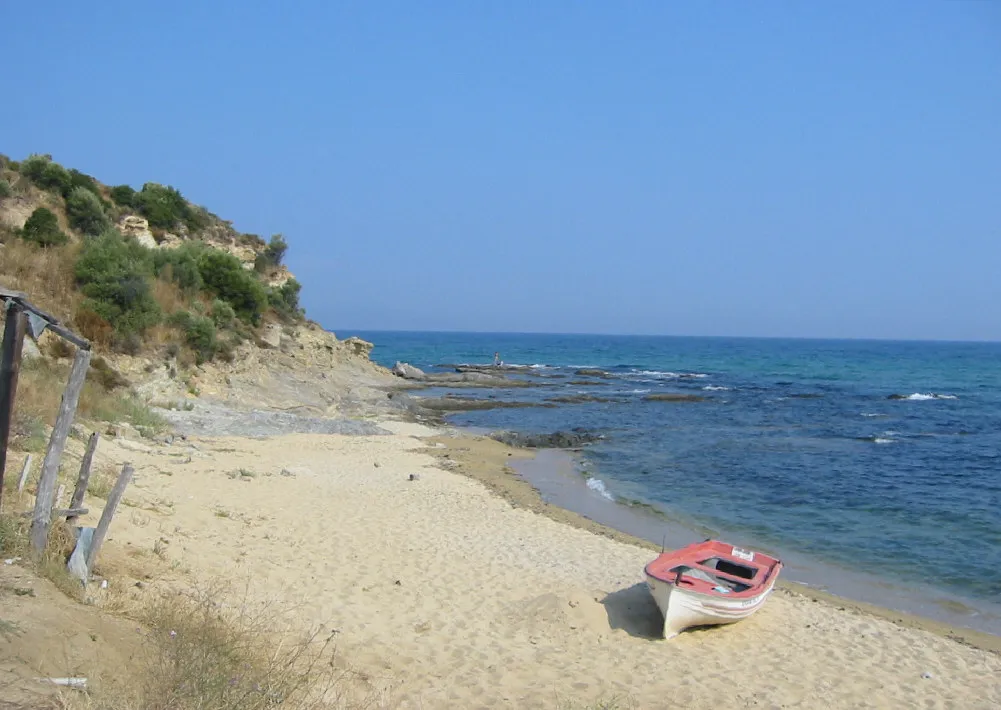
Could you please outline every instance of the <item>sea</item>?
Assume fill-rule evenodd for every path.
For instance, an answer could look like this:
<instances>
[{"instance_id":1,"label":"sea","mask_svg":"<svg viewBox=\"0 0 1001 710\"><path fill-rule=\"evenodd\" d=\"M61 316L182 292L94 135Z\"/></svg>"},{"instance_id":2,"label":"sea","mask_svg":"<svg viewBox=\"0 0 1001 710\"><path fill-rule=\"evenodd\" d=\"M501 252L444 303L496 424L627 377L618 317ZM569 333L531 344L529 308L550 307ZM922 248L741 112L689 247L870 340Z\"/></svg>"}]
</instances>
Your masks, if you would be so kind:
<instances>
[{"instance_id":1,"label":"sea","mask_svg":"<svg viewBox=\"0 0 1001 710\"><path fill-rule=\"evenodd\" d=\"M531 387L497 389L439 388L414 394L490 398L545 405L456 413L449 423L479 431L509 430L536 433L582 429L602 437L573 457L547 452L521 472L547 499L623 530L673 547L711 537L779 554L787 564L784 577L843 596L1001 635L1001 343L623 336L546 334L338 331L338 337L357 335L376 344L371 358L388 367L401 360L431 372L446 372L461 364L491 364L495 354ZM655 401L648 397L664 393L692 395L689 401ZM580 376L579 370L603 370L604 376Z\"/></svg>"}]
</instances>

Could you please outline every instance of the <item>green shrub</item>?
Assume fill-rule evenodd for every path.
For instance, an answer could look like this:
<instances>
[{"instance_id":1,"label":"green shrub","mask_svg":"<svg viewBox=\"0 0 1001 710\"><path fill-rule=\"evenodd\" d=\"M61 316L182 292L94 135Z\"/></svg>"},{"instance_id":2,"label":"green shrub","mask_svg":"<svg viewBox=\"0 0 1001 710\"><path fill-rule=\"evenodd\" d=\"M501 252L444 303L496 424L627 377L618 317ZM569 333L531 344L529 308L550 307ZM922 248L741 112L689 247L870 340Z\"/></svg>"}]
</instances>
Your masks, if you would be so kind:
<instances>
[{"instance_id":1,"label":"green shrub","mask_svg":"<svg viewBox=\"0 0 1001 710\"><path fill-rule=\"evenodd\" d=\"M176 283L181 290L190 293L196 293L202 289L204 284L199 267L199 256L206 248L204 244L195 241L186 243L175 249L161 249L154 252L154 269L157 276L164 277Z\"/></svg>"},{"instance_id":2,"label":"green shrub","mask_svg":"<svg viewBox=\"0 0 1001 710\"><path fill-rule=\"evenodd\" d=\"M175 188L154 183L146 183L141 191L135 195L134 205L147 219L151 226L167 230L175 228L177 224L182 223L191 231L195 232L205 227L208 220L205 211L200 208L193 208Z\"/></svg>"},{"instance_id":3,"label":"green shrub","mask_svg":"<svg viewBox=\"0 0 1001 710\"><path fill-rule=\"evenodd\" d=\"M55 246L65 244L68 240L68 236L60 230L56 215L50 210L40 206L30 215L21 232L22 238L43 247Z\"/></svg>"},{"instance_id":4,"label":"green shrub","mask_svg":"<svg viewBox=\"0 0 1001 710\"><path fill-rule=\"evenodd\" d=\"M7 198L13 195L13 189L10 184L6 179L0 179L0 200Z\"/></svg>"},{"instance_id":5,"label":"green shrub","mask_svg":"<svg viewBox=\"0 0 1001 710\"><path fill-rule=\"evenodd\" d=\"M110 195L114 203L122 207L132 208L136 206L137 193L134 189L127 185L120 185L111 188Z\"/></svg>"},{"instance_id":6,"label":"green shrub","mask_svg":"<svg viewBox=\"0 0 1001 710\"><path fill-rule=\"evenodd\" d=\"M188 321L185 330L186 342L196 354L196 359L199 364L212 359L216 350L216 326L210 318L203 316L192 316Z\"/></svg>"},{"instance_id":7,"label":"green shrub","mask_svg":"<svg viewBox=\"0 0 1001 710\"><path fill-rule=\"evenodd\" d=\"M99 197L93 192L82 186L74 187L67 200L66 207L68 219L72 227L86 234L95 236L100 234L110 227L110 221L105 214Z\"/></svg>"},{"instance_id":8,"label":"green shrub","mask_svg":"<svg viewBox=\"0 0 1001 710\"><path fill-rule=\"evenodd\" d=\"M239 260L229 253L210 248L202 251L198 261L200 272L206 288L219 298L229 303L240 318L256 325L268 303L268 297L265 288L253 274L244 269Z\"/></svg>"},{"instance_id":9,"label":"green shrub","mask_svg":"<svg viewBox=\"0 0 1001 710\"><path fill-rule=\"evenodd\" d=\"M289 246L281 234L275 234L271 238L266 248L255 259L255 270L262 273L281 264L284 256Z\"/></svg>"},{"instance_id":10,"label":"green shrub","mask_svg":"<svg viewBox=\"0 0 1001 710\"><path fill-rule=\"evenodd\" d=\"M32 154L21 163L20 169L20 173L37 184L42 179L42 175L45 169L51 162L51 156L47 155Z\"/></svg>"},{"instance_id":11,"label":"green shrub","mask_svg":"<svg viewBox=\"0 0 1001 710\"><path fill-rule=\"evenodd\" d=\"M23 162L21 172L40 188L63 195L68 193L72 185L72 178L69 172L61 165L51 160L51 156L45 155L32 155Z\"/></svg>"},{"instance_id":12,"label":"green shrub","mask_svg":"<svg viewBox=\"0 0 1001 710\"><path fill-rule=\"evenodd\" d=\"M229 328L233 323L236 317L234 309L227 302L217 298L212 304L211 313L212 318L216 326L222 329Z\"/></svg>"},{"instance_id":13,"label":"green shrub","mask_svg":"<svg viewBox=\"0 0 1001 710\"><path fill-rule=\"evenodd\" d=\"M303 313L299 306L299 294L301 290L301 285L295 278L291 278L281 286L270 291L269 296L269 304L278 312L283 315L293 317L301 317Z\"/></svg>"},{"instance_id":14,"label":"green shrub","mask_svg":"<svg viewBox=\"0 0 1001 710\"><path fill-rule=\"evenodd\" d=\"M152 294L150 281L153 273L153 260L149 250L132 240L126 240L115 230L108 230L98 237L87 240L75 266L75 277L83 293L88 298L84 305L109 323L119 337L118 345L127 350L135 350L136 335L159 322L161 315L160 309Z\"/></svg>"},{"instance_id":15,"label":"green shrub","mask_svg":"<svg viewBox=\"0 0 1001 710\"><path fill-rule=\"evenodd\" d=\"M75 169L68 170L69 179L69 189L63 195L67 200L75 189L82 188L90 192L97 197L100 202L103 202L99 186L94 178Z\"/></svg>"}]
</instances>

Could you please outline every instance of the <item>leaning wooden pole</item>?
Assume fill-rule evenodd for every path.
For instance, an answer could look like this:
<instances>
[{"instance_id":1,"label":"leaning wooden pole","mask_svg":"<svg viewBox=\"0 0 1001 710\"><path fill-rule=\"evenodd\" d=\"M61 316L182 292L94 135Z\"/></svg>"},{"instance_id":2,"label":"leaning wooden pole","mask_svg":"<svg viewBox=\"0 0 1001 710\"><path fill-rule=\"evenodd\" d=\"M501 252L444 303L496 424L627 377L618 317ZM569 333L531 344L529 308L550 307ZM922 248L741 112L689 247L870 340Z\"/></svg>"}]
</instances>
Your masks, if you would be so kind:
<instances>
[{"instance_id":1,"label":"leaning wooden pole","mask_svg":"<svg viewBox=\"0 0 1001 710\"><path fill-rule=\"evenodd\" d=\"M4 477L9 439L22 352L23 341L27 323L27 315L20 305L13 301L7 301L7 310L0 357L0 510L2 510L2 501Z\"/></svg>"},{"instance_id":2,"label":"leaning wooden pole","mask_svg":"<svg viewBox=\"0 0 1001 710\"><path fill-rule=\"evenodd\" d=\"M59 464L75 414L81 391L85 382L92 351L78 348L62 398L59 410L40 473L30 533L32 551L38 555L46 548L52 505Z\"/></svg>"},{"instance_id":3,"label":"leaning wooden pole","mask_svg":"<svg viewBox=\"0 0 1001 710\"><path fill-rule=\"evenodd\" d=\"M90 437L88 443L81 465L75 489L68 507L72 510L82 508L83 503L89 482L93 460L99 440L99 432L93 432ZM71 515L65 520L69 524L73 524L77 521L77 516Z\"/></svg>"},{"instance_id":4,"label":"leaning wooden pole","mask_svg":"<svg viewBox=\"0 0 1001 710\"><path fill-rule=\"evenodd\" d=\"M125 463L117 480L109 495L100 520L94 532L87 556L86 563L88 574L92 571L99 552L105 538L113 516L120 501L135 471L131 463Z\"/></svg>"}]
</instances>

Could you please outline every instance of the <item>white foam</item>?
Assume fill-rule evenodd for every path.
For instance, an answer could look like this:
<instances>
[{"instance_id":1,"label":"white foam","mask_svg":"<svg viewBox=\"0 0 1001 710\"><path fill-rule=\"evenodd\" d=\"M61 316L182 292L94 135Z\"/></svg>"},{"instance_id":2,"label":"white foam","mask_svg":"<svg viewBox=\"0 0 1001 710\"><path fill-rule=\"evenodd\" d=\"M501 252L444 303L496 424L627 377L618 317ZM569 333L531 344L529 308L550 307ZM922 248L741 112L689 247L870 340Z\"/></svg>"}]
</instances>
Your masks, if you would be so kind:
<instances>
[{"instance_id":1,"label":"white foam","mask_svg":"<svg viewBox=\"0 0 1001 710\"><path fill-rule=\"evenodd\" d=\"M603 481L597 478L588 478L586 482L587 487L609 501L614 501L614 497L612 495L607 489Z\"/></svg>"},{"instance_id":2,"label":"white foam","mask_svg":"<svg viewBox=\"0 0 1001 710\"><path fill-rule=\"evenodd\" d=\"M652 390L648 389L634 389L629 391L630 394L645 394L650 392Z\"/></svg>"},{"instance_id":3,"label":"white foam","mask_svg":"<svg viewBox=\"0 0 1001 710\"><path fill-rule=\"evenodd\" d=\"M904 397L904 399L914 401L923 401L939 399L947 399L954 400L959 398L953 395L931 393L927 394L921 393L914 393Z\"/></svg>"},{"instance_id":4,"label":"white foam","mask_svg":"<svg viewBox=\"0 0 1001 710\"><path fill-rule=\"evenodd\" d=\"M891 438L885 438L877 437L873 439L873 443L880 444L888 444L896 442Z\"/></svg>"},{"instance_id":5,"label":"white foam","mask_svg":"<svg viewBox=\"0 0 1001 710\"><path fill-rule=\"evenodd\" d=\"M678 373L667 371L645 370L632 370L629 374L662 379L676 379L682 376Z\"/></svg>"},{"instance_id":6,"label":"white foam","mask_svg":"<svg viewBox=\"0 0 1001 710\"><path fill-rule=\"evenodd\" d=\"M724 386L708 385L701 388L705 391L729 391L731 388Z\"/></svg>"},{"instance_id":7,"label":"white foam","mask_svg":"<svg viewBox=\"0 0 1001 710\"><path fill-rule=\"evenodd\" d=\"M880 413L861 413L861 416L866 417L883 417L887 416L887 415Z\"/></svg>"}]
</instances>

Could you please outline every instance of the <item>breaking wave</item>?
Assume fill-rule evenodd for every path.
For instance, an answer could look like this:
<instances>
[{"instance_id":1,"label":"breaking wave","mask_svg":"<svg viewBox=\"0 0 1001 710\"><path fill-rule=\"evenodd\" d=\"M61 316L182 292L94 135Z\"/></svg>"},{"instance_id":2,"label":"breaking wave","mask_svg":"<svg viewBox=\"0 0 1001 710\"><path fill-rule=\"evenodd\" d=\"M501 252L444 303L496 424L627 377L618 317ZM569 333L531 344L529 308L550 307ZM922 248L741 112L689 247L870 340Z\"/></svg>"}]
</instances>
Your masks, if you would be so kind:
<instances>
[{"instance_id":1,"label":"breaking wave","mask_svg":"<svg viewBox=\"0 0 1001 710\"><path fill-rule=\"evenodd\" d=\"M614 501L615 499L613 495L608 490L603 481L597 478L588 478L586 484L589 489L597 493L602 497L610 501Z\"/></svg>"},{"instance_id":2,"label":"breaking wave","mask_svg":"<svg viewBox=\"0 0 1001 710\"><path fill-rule=\"evenodd\" d=\"M908 395L900 395L898 394L890 395L889 399L916 401L924 401L941 399L944 400L954 400L959 398L955 395L932 393L913 393Z\"/></svg>"},{"instance_id":3,"label":"breaking wave","mask_svg":"<svg viewBox=\"0 0 1001 710\"><path fill-rule=\"evenodd\" d=\"M707 391L729 391L731 388L724 386L712 385L709 385L702 387L702 390Z\"/></svg>"}]
</instances>

